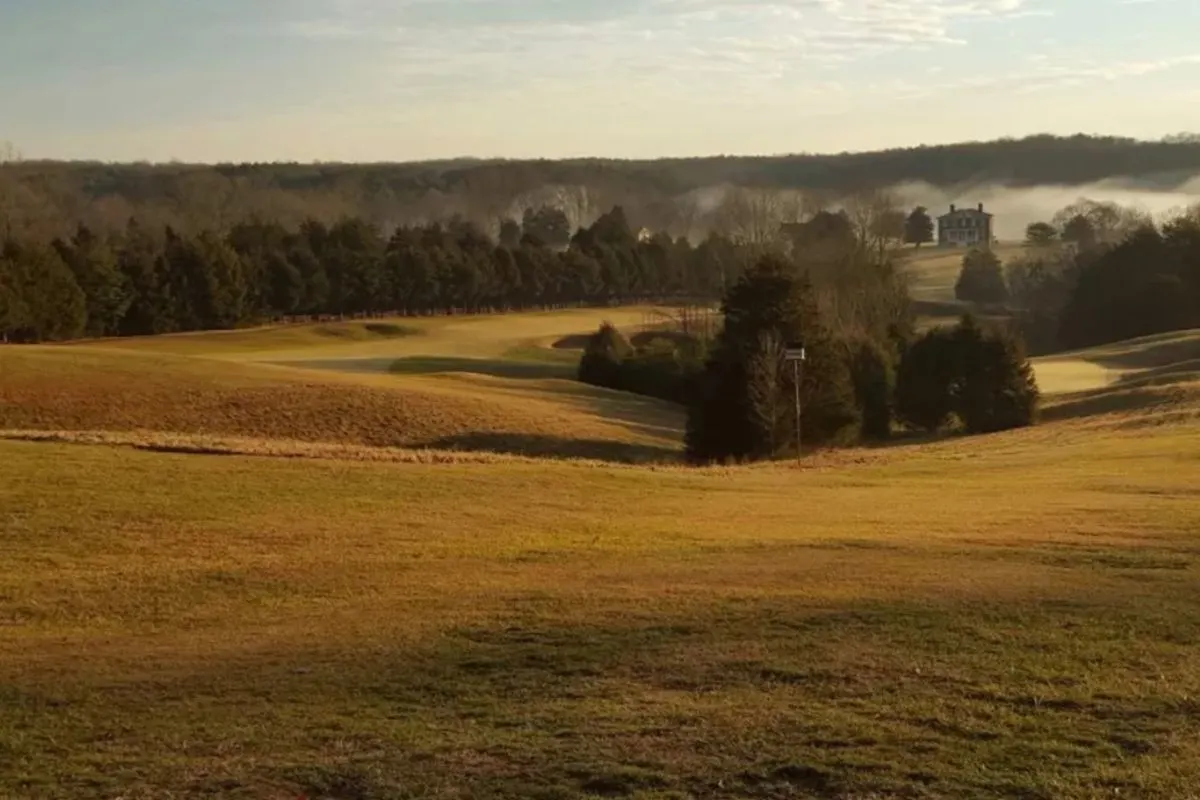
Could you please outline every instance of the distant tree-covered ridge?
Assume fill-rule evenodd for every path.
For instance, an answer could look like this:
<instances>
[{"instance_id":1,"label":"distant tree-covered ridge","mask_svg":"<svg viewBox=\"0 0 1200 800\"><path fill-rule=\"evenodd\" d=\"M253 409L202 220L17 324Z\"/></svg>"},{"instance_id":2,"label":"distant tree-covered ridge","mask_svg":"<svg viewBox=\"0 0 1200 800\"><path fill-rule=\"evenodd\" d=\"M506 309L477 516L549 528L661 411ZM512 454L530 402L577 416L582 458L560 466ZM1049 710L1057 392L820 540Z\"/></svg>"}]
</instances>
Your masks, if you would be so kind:
<instances>
[{"instance_id":1,"label":"distant tree-covered ridge","mask_svg":"<svg viewBox=\"0 0 1200 800\"><path fill-rule=\"evenodd\" d=\"M308 218L331 224L344 217L358 217L383 228L445 221L458 214L498 237L502 219L528 220L544 244L561 243L564 231L587 225L615 204L623 206L632 226L698 238L722 224L722 213L737 203L713 187L740 186L802 191L826 199L918 181L945 188L986 182L1010 186L1083 185L1109 178L1124 178L1158 189L1169 189L1200 172L1200 142L1194 137L1176 137L1155 142L1109 137L1037 135L1026 138L826 155L734 156L648 160L581 159L552 161L465 160L396 164L276 163L268 164L166 165L0 160L0 231L38 229L42 234L69 235L80 222L97 231L121 230L130 217L189 233L203 229L222 231L254 214L293 228Z\"/></svg>"}]
</instances>

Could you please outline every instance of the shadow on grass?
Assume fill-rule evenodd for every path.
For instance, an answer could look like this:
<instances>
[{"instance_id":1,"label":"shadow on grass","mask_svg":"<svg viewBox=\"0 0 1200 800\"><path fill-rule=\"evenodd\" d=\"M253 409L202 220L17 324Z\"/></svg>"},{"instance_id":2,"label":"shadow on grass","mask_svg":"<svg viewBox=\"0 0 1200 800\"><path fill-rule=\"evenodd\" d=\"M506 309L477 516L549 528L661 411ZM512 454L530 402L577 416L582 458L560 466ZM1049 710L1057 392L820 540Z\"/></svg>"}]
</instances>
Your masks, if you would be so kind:
<instances>
[{"instance_id":1,"label":"shadow on grass","mask_svg":"<svg viewBox=\"0 0 1200 800\"><path fill-rule=\"evenodd\" d=\"M1043 422L1051 422L1114 414L1125 414L1155 411L1178 405L1182 398L1187 397L1188 388L1179 386L1182 382L1200 377L1196 372L1185 369L1177 373L1163 372L1159 374L1132 376L1106 388L1066 396L1057 402L1042 409L1040 417Z\"/></svg>"},{"instance_id":2,"label":"shadow on grass","mask_svg":"<svg viewBox=\"0 0 1200 800\"><path fill-rule=\"evenodd\" d=\"M1198 636L1190 599L1182 594L1164 607L1092 600L1063 602L849 603L820 606L784 598L666 604L617 617L562 617L550 603L447 624L433 642L385 644L354 650L319 644L265 647L262 653L153 681L61 684L49 692L36 684L0 686L0 698L18 730L32 733L11 740L16 759L0 766L0 785L46 790L29 796L62 797L122 794L132 777L159 796L376 798L459 797L582 800L598 797L733 798L968 797L1079 798L1101 796L1097 788L1141 788L1150 796L1184 796L1173 791L1197 770L1178 754L1178 742L1200 734L1197 702L1173 692L1139 666L1143 647L1114 646L1137 629L1136 645L1180 648ZM33 785L29 770L7 764L43 764Z\"/></svg>"},{"instance_id":3,"label":"shadow on grass","mask_svg":"<svg viewBox=\"0 0 1200 800\"><path fill-rule=\"evenodd\" d=\"M589 333L581 333L564 336L553 343L552 348L556 350L583 350L593 334Z\"/></svg>"},{"instance_id":4,"label":"shadow on grass","mask_svg":"<svg viewBox=\"0 0 1200 800\"><path fill-rule=\"evenodd\" d=\"M603 389L580 383L581 391L561 395L565 401L569 401L580 410L619 424L634 433L658 437L665 437L682 441L685 424L686 411L684 407L661 400L627 392Z\"/></svg>"},{"instance_id":5,"label":"shadow on grass","mask_svg":"<svg viewBox=\"0 0 1200 800\"><path fill-rule=\"evenodd\" d=\"M423 335L424 331L418 328L393 323L377 322L368 323L332 324L319 325L312 330L318 335L329 338L359 341L372 338L385 339L402 338L412 336Z\"/></svg>"},{"instance_id":6,"label":"shadow on grass","mask_svg":"<svg viewBox=\"0 0 1200 800\"><path fill-rule=\"evenodd\" d=\"M1136 370L1144 370L1170 367L1181 362L1196 362L1200 357L1200 331L1175 331L1093 348L1077 354L1081 358L1107 367ZM1068 357L1076 354L1066 353L1061 357Z\"/></svg>"},{"instance_id":7,"label":"shadow on grass","mask_svg":"<svg viewBox=\"0 0 1200 800\"><path fill-rule=\"evenodd\" d=\"M526 379L567 378L573 377L574 369L572 365L560 363L505 360L450 357L415 356L391 360L386 371L400 375L421 375L441 373L471 373L503 378Z\"/></svg>"},{"instance_id":8,"label":"shadow on grass","mask_svg":"<svg viewBox=\"0 0 1200 800\"><path fill-rule=\"evenodd\" d=\"M483 452L545 458L568 459L582 459L634 464L677 462L681 458L678 450L663 446L592 439L576 439L537 434L505 433L479 431L449 436L424 443L420 446L441 450Z\"/></svg>"},{"instance_id":9,"label":"shadow on grass","mask_svg":"<svg viewBox=\"0 0 1200 800\"><path fill-rule=\"evenodd\" d=\"M312 370L355 373L369 373L376 374L388 372L394 360L393 358L339 358L341 359L265 362L273 365Z\"/></svg>"}]
</instances>

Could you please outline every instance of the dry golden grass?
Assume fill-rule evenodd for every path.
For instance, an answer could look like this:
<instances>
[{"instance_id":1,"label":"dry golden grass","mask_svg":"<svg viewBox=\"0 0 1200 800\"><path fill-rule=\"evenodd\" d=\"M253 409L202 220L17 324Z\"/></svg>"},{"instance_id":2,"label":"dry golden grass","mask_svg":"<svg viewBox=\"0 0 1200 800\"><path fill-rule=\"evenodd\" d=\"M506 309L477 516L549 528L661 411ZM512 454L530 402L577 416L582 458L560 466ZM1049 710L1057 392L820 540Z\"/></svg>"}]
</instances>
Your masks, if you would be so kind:
<instances>
[{"instance_id":1,"label":"dry golden grass","mask_svg":"<svg viewBox=\"0 0 1200 800\"><path fill-rule=\"evenodd\" d=\"M637 461L672 459L678 455L683 423L682 410L666 403L580 385L572 380L579 354L552 348L563 336L590 332L606 318L631 329L646 318L649 308L622 308L481 316L351 322L84 342L65 346L0 349L0 428L78 431L134 431L362 445Z\"/></svg>"},{"instance_id":2,"label":"dry golden grass","mask_svg":"<svg viewBox=\"0 0 1200 800\"><path fill-rule=\"evenodd\" d=\"M910 289L914 300L932 302L955 302L954 287L960 274L965 248L948 248L924 247L918 250L906 249L902 252L911 282ZM1017 243L1002 243L993 248L996 255L1004 262L1025 252L1024 246Z\"/></svg>"},{"instance_id":3,"label":"dry golden grass","mask_svg":"<svg viewBox=\"0 0 1200 800\"><path fill-rule=\"evenodd\" d=\"M786 465L708 471L499 459L488 463L375 463L352 451L298 459L183 454L59 443L0 441L0 509L5 558L0 589L0 794L7 797L475 798L1091 797L1186 797L1200 778L1200 420L1134 428L1154 416L1127 413L995 436L828 455L802 470Z\"/></svg>"},{"instance_id":4,"label":"dry golden grass","mask_svg":"<svg viewBox=\"0 0 1200 800\"><path fill-rule=\"evenodd\" d=\"M609 464L605 459L663 456L676 447L680 414L660 404L555 378L563 366L544 346L569 330L588 329L593 317L441 322L419 335L349 345L296 344L316 333L287 330L287 344L321 371L251 363L280 357L279 330L189 339L190 356L155 352L160 343L0 349L0 796L17 798L1184 798L1200 782L1200 398L1187 334L1071 354L1057 363L1097 363L1122 369L1122 383L1051 396L1045 426L999 435L812 455L802 467L690 468ZM483 450L595 456L566 462L486 453Z\"/></svg>"},{"instance_id":5,"label":"dry golden grass","mask_svg":"<svg viewBox=\"0 0 1200 800\"><path fill-rule=\"evenodd\" d=\"M508 384L501 380L427 376L402 378L385 375L320 372L165 355L64 347L0 348L0 428L81 431L145 431L397 447L482 450L531 454L632 458L670 458L678 447L682 415L666 404L597 389L579 388L571 382L533 381Z\"/></svg>"},{"instance_id":6,"label":"dry golden grass","mask_svg":"<svg viewBox=\"0 0 1200 800\"><path fill-rule=\"evenodd\" d=\"M388 319L368 323L352 322L272 327L243 331L224 331L82 342L74 346L210 357L230 360L290 362L354 360L378 363L377 371L387 372L389 360L407 357L432 357L493 359L507 355L513 348L524 346L547 347L554 341L569 334L592 333L605 319L627 330L641 323L652 307L625 307L609 309L589 309L469 316ZM383 333L372 333L367 326L373 326Z\"/></svg>"},{"instance_id":7,"label":"dry golden grass","mask_svg":"<svg viewBox=\"0 0 1200 800\"><path fill-rule=\"evenodd\" d=\"M1040 386L1045 393L1061 396L1053 400L1058 405L1067 402L1086 408L1121 410L1156 405L1169 401L1177 405L1190 403L1200 380L1200 331L1177 331L1066 353L1034 359L1033 363Z\"/></svg>"}]
</instances>

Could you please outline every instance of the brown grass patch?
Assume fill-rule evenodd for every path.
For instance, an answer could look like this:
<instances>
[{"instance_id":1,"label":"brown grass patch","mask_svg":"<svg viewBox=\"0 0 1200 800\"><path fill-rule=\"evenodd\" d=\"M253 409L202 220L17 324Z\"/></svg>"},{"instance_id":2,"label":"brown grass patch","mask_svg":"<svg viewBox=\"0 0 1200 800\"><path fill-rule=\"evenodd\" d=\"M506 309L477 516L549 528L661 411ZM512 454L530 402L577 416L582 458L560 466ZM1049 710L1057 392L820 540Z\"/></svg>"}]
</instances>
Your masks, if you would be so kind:
<instances>
[{"instance_id":1,"label":"brown grass patch","mask_svg":"<svg viewBox=\"0 0 1200 800\"><path fill-rule=\"evenodd\" d=\"M613 393L593 392L586 399L568 398L561 402L548 394L481 391L462 382L432 378L346 375L158 355L119 353L83 348L0 348L0 428L83 431L147 431L389 447L436 447L440 449L480 449L541 455L657 459L673 457L678 439L660 424L667 404L648 404L646 421L635 411L615 420L604 417L605 406L624 401Z\"/></svg>"}]
</instances>

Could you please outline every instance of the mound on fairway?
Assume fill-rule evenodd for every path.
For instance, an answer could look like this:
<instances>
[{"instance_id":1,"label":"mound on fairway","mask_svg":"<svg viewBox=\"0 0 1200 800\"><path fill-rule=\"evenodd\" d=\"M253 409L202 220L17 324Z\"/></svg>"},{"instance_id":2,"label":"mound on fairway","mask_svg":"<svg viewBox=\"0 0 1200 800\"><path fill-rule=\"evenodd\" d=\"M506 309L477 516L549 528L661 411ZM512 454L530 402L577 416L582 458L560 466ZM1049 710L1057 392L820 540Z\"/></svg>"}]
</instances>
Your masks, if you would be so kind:
<instances>
[{"instance_id":1,"label":"mound on fairway","mask_svg":"<svg viewBox=\"0 0 1200 800\"><path fill-rule=\"evenodd\" d=\"M1180 416L1189 417L1197 413L1197 400L1200 396L1200 330L1173 332L1124 341L1079 351L1036 359L1034 364L1039 384L1050 397L1044 417L1051 421L1113 414L1122 415L1150 412L1160 421Z\"/></svg>"},{"instance_id":2,"label":"mound on fairway","mask_svg":"<svg viewBox=\"0 0 1200 800\"><path fill-rule=\"evenodd\" d=\"M422 327L402 321L383 320L379 321L358 321L269 326L239 330L202 331L190 333L89 340L76 345L80 346L189 355L210 355L216 353L234 357L268 351L286 349L304 350L314 348L391 341L424 334Z\"/></svg>"},{"instance_id":3,"label":"mound on fairway","mask_svg":"<svg viewBox=\"0 0 1200 800\"><path fill-rule=\"evenodd\" d=\"M69 347L0 348L0 429L78 431L139 431L230 436L380 446L429 447L545 455L637 460L670 458L676 450L681 419L668 405L589 388L580 395L551 392L536 384L525 389L496 380L492 386L437 377L403 377L319 372L165 355Z\"/></svg>"}]
</instances>

